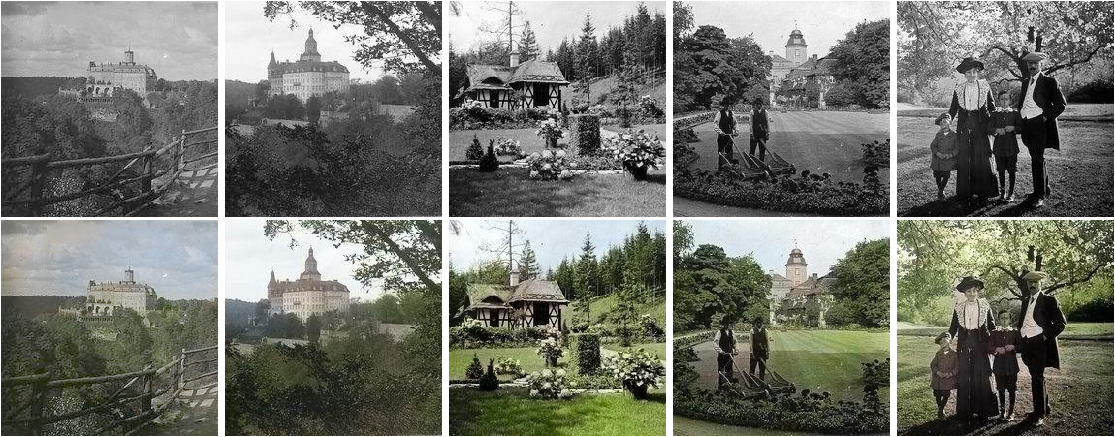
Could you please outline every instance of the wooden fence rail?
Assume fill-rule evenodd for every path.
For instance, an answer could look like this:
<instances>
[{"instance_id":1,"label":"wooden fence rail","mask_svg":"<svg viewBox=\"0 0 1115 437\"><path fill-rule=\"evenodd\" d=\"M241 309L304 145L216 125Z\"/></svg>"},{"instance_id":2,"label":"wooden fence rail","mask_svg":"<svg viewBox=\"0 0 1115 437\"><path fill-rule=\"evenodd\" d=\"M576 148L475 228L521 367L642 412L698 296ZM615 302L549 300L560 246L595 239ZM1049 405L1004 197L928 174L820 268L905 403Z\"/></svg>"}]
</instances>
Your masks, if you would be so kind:
<instances>
[{"instance_id":1,"label":"wooden fence rail","mask_svg":"<svg viewBox=\"0 0 1115 437\"><path fill-rule=\"evenodd\" d=\"M112 156L51 161L52 155L47 153L8 159L0 161L0 167L5 173L26 167L28 181L5 193L2 202L6 215L21 215L40 216L45 206L109 192L136 183L140 194L115 201L91 215L97 216L116 211L123 216L135 215L169 189L188 165L217 156L217 137L206 138L210 132L217 132L217 126L193 131L183 131L180 137L156 149L149 146L142 151ZM117 163L129 161L102 184L76 192L50 197L47 187L50 177L67 168L78 168ZM187 153L199 146L212 145L213 152L203 149L200 155L187 158ZM174 173L159 186L152 186L155 179ZM129 168L139 175L120 179L121 175ZM160 158L166 158L166 168L155 169Z\"/></svg>"},{"instance_id":2,"label":"wooden fence rail","mask_svg":"<svg viewBox=\"0 0 1115 437\"><path fill-rule=\"evenodd\" d=\"M192 350L182 350L182 354L157 369L149 367L144 370L120 374L59 380L51 380L51 374L45 373L0 379L5 391L22 386L30 386L30 395L27 401L5 412L3 416L3 434L20 434L41 435L45 425L110 411L137 402L139 413L129 417L116 418L92 434L98 435L119 429L114 434L131 435L142 430L174 403L188 383L217 375L217 371L208 371L196 376L186 377L186 372L191 366L217 362L217 353L213 357L190 360L192 356L218 350L216 345ZM102 403L76 411L50 416L44 416L48 399L52 392L64 388L108 383L125 380L129 381L118 389ZM161 388L157 388L157 378L169 374L168 384ZM214 382L188 389L203 389L217 386ZM168 393L173 393L160 403L155 399ZM131 387L136 394L124 397L125 391Z\"/></svg>"}]
</instances>

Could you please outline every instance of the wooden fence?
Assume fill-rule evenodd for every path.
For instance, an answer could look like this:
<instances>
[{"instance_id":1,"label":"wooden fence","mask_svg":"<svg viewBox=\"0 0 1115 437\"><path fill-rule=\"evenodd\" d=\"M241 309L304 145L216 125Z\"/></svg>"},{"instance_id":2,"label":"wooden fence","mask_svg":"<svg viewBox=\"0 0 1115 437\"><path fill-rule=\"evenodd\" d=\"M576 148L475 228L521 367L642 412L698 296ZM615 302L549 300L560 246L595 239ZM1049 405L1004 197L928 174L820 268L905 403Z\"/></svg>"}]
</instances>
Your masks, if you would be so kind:
<instances>
[{"instance_id":1,"label":"wooden fence","mask_svg":"<svg viewBox=\"0 0 1115 437\"><path fill-rule=\"evenodd\" d=\"M79 418L98 413L123 416L128 405L137 403L139 412L129 417L117 417L95 431L92 435L132 435L142 430L174 403L182 391L216 387L217 381L197 386L185 387L189 383L217 376L217 352L210 358L203 358L190 361L191 357L217 350L217 345L193 350L183 350L181 355L157 369L148 368L140 371L114 375L57 380L51 380L51 373L46 373L0 379L6 393L25 386L30 390L26 400L15 406L6 405L3 417L3 434L18 434L41 435L45 425ZM54 415L44 416L48 400L52 393L64 388L128 381L101 404L76 411ZM193 372L193 376L187 377L186 373L193 365L206 364L201 372ZM165 387L157 388L160 376L167 376Z\"/></svg>"},{"instance_id":2,"label":"wooden fence","mask_svg":"<svg viewBox=\"0 0 1115 437\"><path fill-rule=\"evenodd\" d=\"M143 151L113 156L54 161L50 152L0 161L7 183L9 172L25 172L15 179L25 181L12 190L5 189L2 202L5 215L40 216L45 206L102 194L116 194L112 192L136 183L138 194L122 196L94 212L90 216L114 215L133 216L167 191L184 170L201 161L217 157L217 135L208 135L217 131L217 127L183 132L181 136L168 144L156 149L149 146ZM71 193L53 196L47 191L50 178L65 169L86 167L127 162L111 176L99 185ZM206 146L196 153L188 153L200 146ZM163 182L158 186L152 185L157 178ZM133 175L124 176L129 169ZM215 166L215 163L200 168Z\"/></svg>"}]
</instances>

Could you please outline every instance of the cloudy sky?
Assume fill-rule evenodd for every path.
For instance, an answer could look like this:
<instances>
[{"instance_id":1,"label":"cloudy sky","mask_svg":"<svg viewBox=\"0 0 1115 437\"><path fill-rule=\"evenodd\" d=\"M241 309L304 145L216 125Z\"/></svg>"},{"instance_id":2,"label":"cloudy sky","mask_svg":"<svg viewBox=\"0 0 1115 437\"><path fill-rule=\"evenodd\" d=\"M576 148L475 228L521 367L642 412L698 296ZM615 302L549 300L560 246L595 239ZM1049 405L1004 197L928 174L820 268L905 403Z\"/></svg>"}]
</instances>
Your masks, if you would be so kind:
<instances>
[{"instance_id":1,"label":"cloudy sky","mask_svg":"<svg viewBox=\"0 0 1115 437\"><path fill-rule=\"evenodd\" d=\"M344 259L344 255L361 251L358 245L343 245L336 249L332 244L298 228L291 236L279 236L272 240L265 236L263 231L265 220L225 220L225 298L254 302L267 297L267 286L272 268L278 280L297 280L303 270L308 249L312 247L323 280L337 280L349 288L351 298L373 300L384 293L377 287L365 287L352 277L357 267ZM290 247L292 235L297 244L294 248Z\"/></svg>"},{"instance_id":2,"label":"cloudy sky","mask_svg":"<svg viewBox=\"0 0 1115 437\"><path fill-rule=\"evenodd\" d=\"M4 295L53 295L76 296L85 295L88 281L119 281L124 279L124 270L130 267L135 271L135 281L151 285L160 297L171 299L207 299L217 297L218 260L217 225L213 220L96 220L34 221L4 220L0 227L2 254L2 273L0 279Z\"/></svg>"},{"instance_id":3,"label":"cloudy sky","mask_svg":"<svg viewBox=\"0 0 1115 437\"><path fill-rule=\"evenodd\" d=\"M515 222L524 233L516 238L529 240L532 248L535 252L542 271L557 266L563 257L579 256L586 232L590 234L599 259L610 246L622 244L625 237L635 232L638 221L630 220L516 220ZM492 260L492 255L477 249L486 243L494 245L506 238L506 233L485 228L496 226L507 227L507 221L469 220L461 220L462 230L458 235L447 233L445 244L455 269L462 270ZM652 235L657 231L667 232L666 221L645 221Z\"/></svg>"},{"instance_id":4,"label":"cloudy sky","mask_svg":"<svg viewBox=\"0 0 1115 437\"><path fill-rule=\"evenodd\" d=\"M624 18L634 14L637 9L637 2L610 2L598 1L576 2L532 2L517 2L516 5L523 15L515 17L516 26L525 21L529 21L543 53L551 48L556 49L564 36L572 39L580 34L586 14L591 15L591 20L599 40L609 27L622 25ZM445 30L455 49L463 51L477 47L482 42L488 42L497 39L495 35L481 30L484 25L496 29L506 18L506 14L490 10L494 7L506 8L507 2L461 2L462 12L458 17L447 13L445 17ZM645 2L652 17L657 12L668 13L667 2ZM504 33L503 40L507 38Z\"/></svg>"},{"instance_id":5,"label":"cloudy sky","mask_svg":"<svg viewBox=\"0 0 1115 437\"><path fill-rule=\"evenodd\" d=\"M135 53L135 61L153 68L158 76L170 80L208 80L217 78L218 60L217 2L12 2L4 1L1 6L0 55L4 76L55 76L74 77L84 75L88 62L111 63L123 61L125 51L130 47Z\"/></svg>"},{"instance_id":6,"label":"cloudy sky","mask_svg":"<svg viewBox=\"0 0 1115 437\"><path fill-rule=\"evenodd\" d=\"M303 52L308 30L312 28L323 61L337 61L349 69L351 79L362 79L368 83L384 74L379 66L370 70L353 61L357 46L344 41L344 36L362 32L361 27L346 25L334 30L333 24L319 19L298 9L290 16L281 16L272 21L264 16L264 2L245 2L233 1L225 3L225 18L226 23L225 70L226 78L254 83L266 78L270 54L273 49L277 61L296 61ZM290 28L292 19L296 24L295 29Z\"/></svg>"},{"instance_id":7,"label":"cloudy sky","mask_svg":"<svg viewBox=\"0 0 1115 437\"><path fill-rule=\"evenodd\" d=\"M889 226L885 220L787 220L777 221L755 220L694 220L685 222L692 225L695 245L712 244L722 247L729 256L741 256L752 254L765 271L773 270L783 274L789 253L797 243L809 265L809 273L826 274L834 264L858 243L866 239L876 239L890 236Z\"/></svg>"},{"instance_id":8,"label":"cloudy sky","mask_svg":"<svg viewBox=\"0 0 1115 437\"><path fill-rule=\"evenodd\" d=\"M859 23L865 20L872 21L890 17L890 5L886 2L796 2L688 2L692 7L695 26L710 25L722 28L728 37L742 37L751 34L765 52L773 51L784 56L786 42L795 25L802 31L810 54L827 55L832 47Z\"/></svg>"}]
</instances>

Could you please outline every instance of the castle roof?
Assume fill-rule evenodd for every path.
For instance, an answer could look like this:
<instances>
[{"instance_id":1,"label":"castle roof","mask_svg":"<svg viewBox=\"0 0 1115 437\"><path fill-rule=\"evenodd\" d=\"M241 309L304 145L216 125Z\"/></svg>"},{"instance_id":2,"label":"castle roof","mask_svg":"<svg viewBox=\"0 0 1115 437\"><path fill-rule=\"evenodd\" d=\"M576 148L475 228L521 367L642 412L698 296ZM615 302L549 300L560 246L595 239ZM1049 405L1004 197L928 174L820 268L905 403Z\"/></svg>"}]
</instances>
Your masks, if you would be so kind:
<instances>
[{"instance_id":1,"label":"castle roof","mask_svg":"<svg viewBox=\"0 0 1115 437\"><path fill-rule=\"evenodd\" d=\"M320 60L321 55L317 50L317 43L313 36L313 30L309 28L308 36L305 42L304 47L304 51L301 56L300 59L316 60Z\"/></svg>"},{"instance_id":2,"label":"castle roof","mask_svg":"<svg viewBox=\"0 0 1115 437\"><path fill-rule=\"evenodd\" d=\"M345 66L335 61L316 61L301 60L297 61L286 61L277 63L275 67L278 73L284 74L289 73L312 72L341 72L348 73L349 71Z\"/></svg>"},{"instance_id":3,"label":"castle roof","mask_svg":"<svg viewBox=\"0 0 1115 437\"><path fill-rule=\"evenodd\" d=\"M157 76L153 69L145 65L130 63L125 63L91 64L88 68L88 72L110 72L120 74L128 73L129 74L144 74L153 77Z\"/></svg>"},{"instance_id":4,"label":"castle roof","mask_svg":"<svg viewBox=\"0 0 1115 437\"><path fill-rule=\"evenodd\" d=\"M332 280L299 279L297 280L285 280L276 282L274 286L281 293L303 291L332 291L349 292L346 286L338 281Z\"/></svg>"},{"instance_id":5,"label":"castle roof","mask_svg":"<svg viewBox=\"0 0 1115 437\"><path fill-rule=\"evenodd\" d=\"M798 29L794 29L791 33L787 42L786 46L799 45L803 46L807 45L804 39L802 32Z\"/></svg>"},{"instance_id":6,"label":"castle roof","mask_svg":"<svg viewBox=\"0 0 1115 437\"><path fill-rule=\"evenodd\" d=\"M467 309L489 308L494 309L510 308L510 303L520 301L537 301L563 303L569 302L564 296L556 282L536 279L528 279L513 287L497 284L469 284L467 291L470 303Z\"/></svg>"}]
</instances>

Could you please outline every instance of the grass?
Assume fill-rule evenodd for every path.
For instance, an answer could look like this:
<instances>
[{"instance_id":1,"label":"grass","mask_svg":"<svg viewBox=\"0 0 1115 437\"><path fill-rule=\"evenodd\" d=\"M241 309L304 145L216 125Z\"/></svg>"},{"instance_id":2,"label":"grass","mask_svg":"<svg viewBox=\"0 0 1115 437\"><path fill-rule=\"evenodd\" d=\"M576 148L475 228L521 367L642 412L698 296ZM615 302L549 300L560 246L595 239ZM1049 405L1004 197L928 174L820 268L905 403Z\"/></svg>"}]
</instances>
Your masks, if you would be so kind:
<instances>
[{"instance_id":1,"label":"grass","mask_svg":"<svg viewBox=\"0 0 1115 437\"><path fill-rule=\"evenodd\" d=\"M1089 340L1111 340L1113 337L1113 324L1109 322L1105 323L1086 323L1068 322L1065 331L1057 338L1064 339ZM922 326L907 325L897 327L898 334L910 336L925 336L934 337L939 334L948 330L948 327L932 327Z\"/></svg>"},{"instance_id":2,"label":"grass","mask_svg":"<svg viewBox=\"0 0 1115 437\"><path fill-rule=\"evenodd\" d=\"M594 298L590 304L590 311L593 317L592 323L602 323L612 311L618 303L618 295L613 294ZM664 299L659 301L645 302L641 302L637 304L636 311L638 315L648 314L661 326L666 326L666 303ZM576 303L571 303L570 308L576 308ZM583 313L577 312L576 315L580 315Z\"/></svg>"},{"instance_id":3,"label":"grass","mask_svg":"<svg viewBox=\"0 0 1115 437\"><path fill-rule=\"evenodd\" d=\"M1062 146L1060 150L1047 150L1045 154L1047 171L1052 191L1043 208L1035 208L1028 202L992 203L981 205L969 205L949 200L941 201L936 200L936 186L929 166L930 160L929 145L938 129L929 118L898 116L897 173L899 182L897 191L899 215L924 217L941 216L997 216L1012 217L1035 216L1066 217L1095 217L1112 215L1113 175L1112 162L1115 158L1111 122L1061 121L1059 125ZM1018 157L1015 196L1018 201L1033 190L1030 155L1019 139L1021 152ZM955 171L945 192L955 194Z\"/></svg>"},{"instance_id":4,"label":"grass","mask_svg":"<svg viewBox=\"0 0 1115 437\"><path fill-rule=\"evenodd\" d=\"M862 401L863 384L861 363L877 359L882 360L889 357L889 332L877 332L830 330L790 330L786 331L770 330L770 358L767 364L799 389L808 389L814 391L829 391L833 396L843 400ZM693 347L701 361L693 363L700 376L698 386L714 390L717 384L716 353L710 341ZM746 335L737 340L741 351L736 360L737 367L743 371L747 371L750 341ZM885 387L879 392L882 399L889 399L889 391Z\"/></svg>"},{"instance_id":5,"label":"grass","mask_svg":"<svg viewBox=\"0 0 1115 437\"><path fill-rule=\"evenodd\" d=\"M1102 120L1111 121L1113 113L1113 104L1089 104L1069 103L1066 108L1064 113L1058 118L1063 121L1093 121ZM948 108L939 107L935 108L931 107L916 107L904 104L900 104L895 107L897 114L901 117L917 117L934 118L938 116L942 113L947 112Z\"/></svg>"},{"instance_id":6,"label":"grass","mask_svg":"<svg viewBox=\"0 0 1115 437\"><path fill-rule=\"evenodd\" d=\"M1005 435L1035 435L1046 434L1069 435L1112 435L1112 430L1113 362L1111 341L1059 340L1061 369L1047 369L1045 373L1052 412L1044 427L1036 429L1020 421L992 423L975 429L955 420L937 420L935 404L929 384L928 364L937 348L923 336L897 335L897 425L899 434L924 435L962 435L970 433ZM1032 399L1030 393L1030 379L1025 366L1021 361L1015 412L1016 418L1032 411ZM951 400L946 412L955 412L955 400Z\"/></svg>"},{"instance_id":7,"label":"grass","mask_svg":"<svg viewBox=\"0 0 1115 437\"><path fill-rule=\"evenodd\" d=\"M666 212L665 174L660 171L652 172L650 181L638 182L628 180L625 174L602 174L588 173L575 176L571 181L537 181L529 179L528 170L507 168L492 172L484 172L474 169L449 169L450 215L457 217L499 216L516 217L645 217L664 216Z\"/></svg>"},{"instance_id":8,"label":"grass","mask_svg":"<svg viewBox=\"0 0 1115 437\"><path fill-rule=\"evenodd\" d=\"M625 351L634 351L640 349L644 349L648 352L658 356L664 363L669 355L667 351L667 343L641 343L639 344L634 344L629 347L623 347L619 345L605 345L604 348L618 352Z\"/></svg>"},{"instance_id":9,"label":"grass","mask_svg":"<svg viewBox=\"0 0 1115 437\"><path fill-rule=\"evenodd\" d=\"M544 360L536 353L536 348L531 347L527 348L466 349L450 349L447 361L449 372L449 380L465 379L465 371L471 363L474 353L480 360L482 365L486 367L490 359L502 356L519 360L524 372L529 373L533 371L541 370L545 368ZM512 375L500 375L500 379L505 381L513 379ZM564 358L560 358L558 366L565 366Z\"/></svg>"},{"instance_id":10,"label":"grass","mask_svg":"<svg viewBox=\"0 0 1115 437\"><path fill-rule=\"evenodd\" d=\"M524 388L501 388L493 392L484 392L474 389L459 388L450 390L449 412L449 435L517 435L521 436L540 435L666 435L666 393L652 390L651 399L644 401L634 400L628 393L602 394L580 394L569 400L543 400L530 398Z\"/></svg>"},{"instance_id":11,"label":"grass","mask_svg":"<svg viewBox=\"0 0 1115 437\"><path fill-rule=\"evenodd\" d=\"M809 434L798 431L787 431L721 424L688 418L683 416L673 415L673 434L676 436L684 436L688 435L697 436L768 436L791 435L817 435L815 434Z\"/></svg>"}]
</instances>

